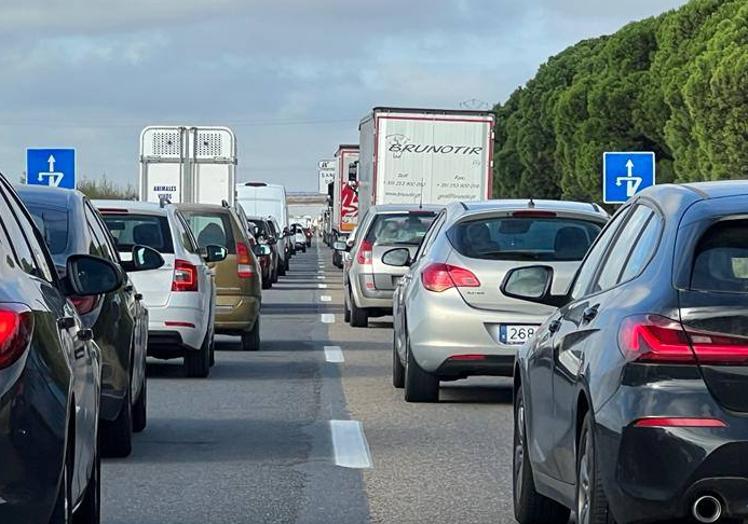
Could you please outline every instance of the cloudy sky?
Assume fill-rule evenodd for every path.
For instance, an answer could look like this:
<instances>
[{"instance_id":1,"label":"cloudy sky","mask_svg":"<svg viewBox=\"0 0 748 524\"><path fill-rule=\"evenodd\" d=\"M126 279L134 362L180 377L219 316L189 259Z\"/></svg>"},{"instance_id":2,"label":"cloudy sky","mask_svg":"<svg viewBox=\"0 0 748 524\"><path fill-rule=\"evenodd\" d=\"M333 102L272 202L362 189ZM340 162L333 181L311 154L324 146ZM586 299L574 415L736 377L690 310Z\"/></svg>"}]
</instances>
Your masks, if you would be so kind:
<instances>
[{"instance_id":1,"label":"cloudy sky","mask_svg":"<svg viewBox=\"0 0 748 524\"><path fill-rule=\"evenodd\" d=\"M315 190L317 160L331 156L338 143L358 142L357 122L374 105L457 108L466 101L477 100L492 104L504 100L516 87L527 81L547 58L579 40L614 31L630 21L647 17L684 4L685 0L435 0L127 0L29 0L0 6L0 171L16 180L24 170L26 147L69 146L78 148L78 173L91 178L104 175L122 184L137 182L138 135L144 125L169 123L230 125L238 136L240 156L239 179L282 182L292 191Z\"/></svg>"}]
</instances>

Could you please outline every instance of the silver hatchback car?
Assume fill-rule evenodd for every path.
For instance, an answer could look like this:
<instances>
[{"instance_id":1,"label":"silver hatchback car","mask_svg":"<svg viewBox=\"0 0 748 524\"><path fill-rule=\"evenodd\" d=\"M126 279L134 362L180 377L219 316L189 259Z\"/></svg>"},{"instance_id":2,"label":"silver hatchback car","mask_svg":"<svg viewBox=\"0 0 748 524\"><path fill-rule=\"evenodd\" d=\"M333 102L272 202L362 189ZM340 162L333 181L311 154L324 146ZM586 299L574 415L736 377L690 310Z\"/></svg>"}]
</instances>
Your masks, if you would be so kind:
<instances>
[{"instance_id":1,"label":"silver hatchback car","mask_svg":"<svg viewBox=\"0 0 748 524\"><path fill-rule=\"evenodd\" d=\"M382 262L399 268L410 267L395 291L393 308L394 320L393 385L405 389L405 400L413 402L430 402L438 400L440 380L455 380L474 375L511 375L517 347L527 342L553 309L504 296L499 289L507 273L515 267L540 263L551 266L555 269L554 291L560 294L567 288L587 250L610 216L596 204L558 201L497 200L484 202L452 204L440 213L415 255L405 249L391 249L382 254Z\"/></svg>"},{"instance_id":2,"label":"silver hatchback car","mask_svg":"<svg viewBox=\"0 0 748 524\"><path fill-rule=\"evenodd\" d=\"M367 327L369 318L390 315L392 311L392 297L397 283L408 269L404 267L396 267L382 263L381 257L384 253L395 248L403 249L414 255L425 235L442 207L409 205L384 205L371 207L360 221L352 242L336 242L335 247L338 251L350 250L343 258L343 274L345 289L344 301L345 305L345 319L353 327Z\"/></svg>"}]
</instances>

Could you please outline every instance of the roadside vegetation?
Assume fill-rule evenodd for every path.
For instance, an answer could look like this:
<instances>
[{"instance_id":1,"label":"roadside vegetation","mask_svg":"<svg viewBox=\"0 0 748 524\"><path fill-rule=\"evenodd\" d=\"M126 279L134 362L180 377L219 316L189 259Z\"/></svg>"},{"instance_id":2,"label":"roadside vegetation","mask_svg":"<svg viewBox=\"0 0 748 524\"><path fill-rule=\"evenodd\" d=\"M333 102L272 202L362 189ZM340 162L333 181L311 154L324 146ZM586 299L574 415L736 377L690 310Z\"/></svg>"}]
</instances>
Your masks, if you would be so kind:
<instances>
[{"instance_id":1,"label":"roadside vegetation","mask_svg":"<svg viewBox=\"0 0 748 524\"><path fill-rule=\"evenodd\" d=\"M581 42L550 59L526 85L514 92L505 104L497 106L494 194L497 198L526 196L600 201L601 192L602 151L654 151L657 156L657 183L748 178L748 50L748 3L743 0L693 0L684 7L650 19L628 25L615 34Z\"/></svg>"},{"instance_id":2,"label":"roadside vegetation","mask_svg":"<svg viewBox=\"0 0 748 524\"><path fill-rule=\"evenodd\" d=\"M91 199L108 199L131 200L137 200L138 196L137 189L130 184L126 186L119 186L104 176L102 179L84 179L77 184L77 189Z\"/></svg>"}]
</instances>

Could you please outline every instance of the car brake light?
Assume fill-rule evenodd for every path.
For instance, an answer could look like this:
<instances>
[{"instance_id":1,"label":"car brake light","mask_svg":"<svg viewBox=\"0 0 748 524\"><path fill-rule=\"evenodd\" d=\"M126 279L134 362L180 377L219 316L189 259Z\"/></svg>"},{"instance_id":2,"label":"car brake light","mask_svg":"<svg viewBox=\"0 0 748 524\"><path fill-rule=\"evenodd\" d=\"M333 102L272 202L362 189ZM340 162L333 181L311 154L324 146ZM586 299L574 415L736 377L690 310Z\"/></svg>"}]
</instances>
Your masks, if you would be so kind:
<instances>
[{"instance_id":1,"label":"car brake light","mask_svg":"<svg viewBox=\"0 0 748 524\"><path fill-rule=\"evenodd\" d=\"M425 288L434 292L441 292L456 287L480 287L480 282L474 273L464 268L448 264L438 263L433 263L426 267L421 275L421 279Z\"/></svg>"},{"instance_id":2,"label":"car brake light","mask_svg":"<svg viewBox=\"0 0 748 524\"><path fill-rule=\"evenodd\" d=\"M626 356L637 362L656 362L693 364L697 363L709 365L722 364L740 364L748 362L748 338L716 334L684 328L679 322L657 315L647 315L642 317L630 317L624 320L619 331L619 346Z\"/></svg>"},{"instance_id":3,"label":"car brake light","mask_svg":"<svg viewBox=\"0 0 748 524\"><path fill-rule=\"evenodd\" d=\"M177 292L198 292L197 268L195 265L183 260L176 260L172 285L172 291Z\"/></svg>"},{"instance_id":4,"label":"car brake light","mask_svg":"<svg viewBox=\"0 0 748 524\"><path fill-rule=\"evenodd\" d=\"M2 304L0 307L0 369L7 368L19 359L29 345L33 330L33 315L27 307L19 304Z\"/></svg>"},{"instance_id":5,"label":"car brake light","mask_svg":"<svg viewBox=\"0 0 748 524\"><path fill-rule=\"evenodd\" d=\"M240 242L236 242L237 264L237 273L240 278L250 278L254 276L254 272L249 250L246 244Z\"/></svg>"},{"instance_id":6,"label":"car brake light","mask_svg":"<svg viewBox=\"0 0 748 524\"><path fill-rule=\"evenodd\" d=\"M97 300L97 296L71 296L70 299L77 311L80 315L84 315L90 313L94 308L96 304Z\"/></svg>"},{"instance_id":7,"label":"car brake light","mask_svg":"<svg viewBox=\"0 0 748 524\"><path fill-rule=\"evenodd\" d=\"M366 265L372 265L372 256L373 244L367 240L363 240L359 249L357 255L356 259L359 264Z\"/></svg>"},{"instance_id":8,"label":"car brake light","mask_svg":"<svg viewBox=\"0 0 748 524\"><path fill-rule=\"evenodd\" d=\"M557 216L555 212L550 211L532 210L520 210L512 213L512 217L531 218L553 218Z\"/></svg>"},{"instance_id":9,"label":"car brake light","mask_svg":"<svg viewBox=\"0 0 748 524\"><path fill-rule=\"evenodd\" d=\"M634 424L635 427L692 427L715 428L721 428L728 427L726 423L720 419L712 418L673 417L646 417L637 420Z\"/></svg>"}]
</instances>

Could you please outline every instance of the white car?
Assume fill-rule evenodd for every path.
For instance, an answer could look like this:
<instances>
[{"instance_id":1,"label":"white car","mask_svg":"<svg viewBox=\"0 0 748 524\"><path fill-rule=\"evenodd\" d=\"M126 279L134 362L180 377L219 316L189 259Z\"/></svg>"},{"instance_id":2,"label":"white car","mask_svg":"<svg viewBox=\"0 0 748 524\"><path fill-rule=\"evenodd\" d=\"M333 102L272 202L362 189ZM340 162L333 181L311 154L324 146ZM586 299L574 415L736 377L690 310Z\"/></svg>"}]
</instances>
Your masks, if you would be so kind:
<instances>
[{"instance_id":1,"label":"white car","mask_svg":"<svg viewBox=\"0 0 748 524\"><path fill-rule=\"evenodd\" d=\"M190 377L207 377L214 362L214 322L216 297L214 272L210 264L226 258L226 249L220 246L209 246L204 250L200 249L185 219L174 206L142 202L101 200L95 202L115 240L122 259L129 260L134 245L143 245L155 249L163 256L165 263L160 269L130 274L149 311L149 334L148 355L162 359L184 358L185 373Z\"/></svg>"}]
</instances>

